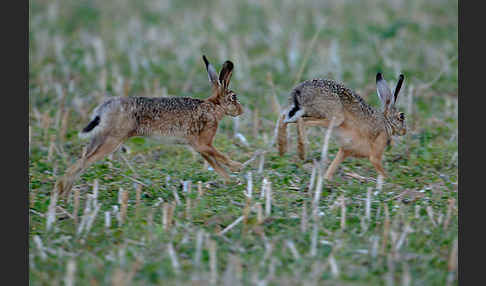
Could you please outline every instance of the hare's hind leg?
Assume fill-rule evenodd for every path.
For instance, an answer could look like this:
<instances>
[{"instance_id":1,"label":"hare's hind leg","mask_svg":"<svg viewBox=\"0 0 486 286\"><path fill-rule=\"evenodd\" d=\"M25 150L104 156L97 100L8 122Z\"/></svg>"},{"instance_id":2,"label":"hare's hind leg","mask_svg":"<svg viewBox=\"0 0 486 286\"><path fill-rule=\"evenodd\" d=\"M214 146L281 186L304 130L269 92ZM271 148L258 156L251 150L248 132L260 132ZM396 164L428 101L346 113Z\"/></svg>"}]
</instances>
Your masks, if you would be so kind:
<instances>
[{"instance_id":1,"label":"hare's hind leg","mask_svg":"<svg viewBox=\"0 0 486 286\"><path fill-rule=\"evenodd\" d=\"M67 197L73 186L74 181L76 180L78 175L80 174L85 162L84 158L83 157L79 159L72 165L67 169L65 174L56 181L54 191L57 191L59 194L59 196L63 196Z\"/></svg>"},{"instance_id":2,"label":"hare's hind leg","mask_svg":"<svg viewBox=\"0 0 486 286\"><path fill-rule=\"evenodd\" d=\"M84 170L92 164L97 161L114 151L124 142L124 138L118 138L106 135L96 135L91 141L85 149L80 159L75 162L72 166L68 168L64 176L59 179L56 183L56 187L60 195L64 195L67 197L74 183Z\"/></svg>"},{"instance_id":3,"label":"hare's hind leg","mask_svg":"<svg viewBox=\"0 0 486 286\"><path fill-rule=\"evenodd\" d=\"M349 156L349 153L344 150L343 148L339 148L339 150L335 158L331 164L328 168L325 175L325 179L329 181L333 179L332 178L339 164L342 163L345 158Z\"/></svg>"},{"instance_id":4,"label":"hare's hind leg","mask_svg":"<svg viewBox=\"0 0 486 286\"><path fill-rule=\"evenodd\" d=\"M283 113L278 121L277 132L277 141L279 154L280 156L284 155L287 151L287 127L288 123L284 122L285 116L287 116Z\"/></svg>"},{"instance_id":5,"label":"hare's hind leg","mask_svg":"<svg viewBox=\"0 0 486 286\"><path fill-rule=\"evenodd\" d=\"M325 117L303 117L306 126L318 126L328 128L333 120ZM333 128L340 126L343 124L345 118L344 115L340 114L335 114L334 117Z\"/></svg>"},{"instance_id":6,"label":"hare's hind leg","mask_svg":"<svg viewBox=\"0 0 486 286\"><path fill-rule=\"evenodd\" d=\"M305 153L306 145L305 147L306 138L305 127L305 123L302 117L300 117L297 121L297 132L298 138L297 137L298 148L298 153L299 157L301 160L305 160Z\"/></svg>"},{"instance_id":7,"label":"hare's hind leg","mask_svg":"<svg viewBox=\"0 0 486 286\"><path fill-rule=\"evenodd\" d=\"M298 153L299 157L301 160L305 160L306 145L306 129L305 131L306 126L311 126L328 127L330 123L330 121L326 119L317 118L311 117L300 117L297 121L297 133L298 137L297 141L298 147Z\"/></svg>"},{"instance_id":8,"label":"hare's hind leg","mask_svg":"<svg viewBox=\"0 0 486 286\"><path fill-rule=\"evenodd\" d=\"M309 117L304 119L305 125L310 127L312 126L316 126L328 128L330 123L330 120L326 119L322 119Z\"/></svg>"}]
</instances>

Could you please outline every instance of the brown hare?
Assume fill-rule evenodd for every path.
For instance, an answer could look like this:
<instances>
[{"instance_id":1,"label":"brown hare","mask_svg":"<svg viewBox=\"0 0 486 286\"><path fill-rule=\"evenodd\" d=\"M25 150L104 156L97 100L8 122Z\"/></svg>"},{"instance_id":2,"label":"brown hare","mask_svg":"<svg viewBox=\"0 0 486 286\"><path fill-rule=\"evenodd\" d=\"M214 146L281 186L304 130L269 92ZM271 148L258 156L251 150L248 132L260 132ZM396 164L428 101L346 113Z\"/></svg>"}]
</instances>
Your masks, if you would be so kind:
<instances>
[{"instance_id":1,"label":"brown hare","mask_svg":"<svg viewBox=\"0 0 486 286\"><path fill-rule=\"evenodd\" d=\"M114 151L130 137L139 136L151 136L174 137L180 139L193 148L228 182L230 178L226 171L222 168L221 164L225 165L233 171L237 171L242 167L241 163L232 160L214 148L212 143L217 131L219 121L226 115L235 117L243 114L243 108L240 103L235 92L228 89L233 69L233 63L229 60L223 64L219 77L214 68L203 54L204 61L212 88L212 95L204 100L187 97L159 97L155 98L141 97L114 97L106 100L94 110L91 122L78 134L82 138L90 138L91 140L84 150L79 160L66 170L66 174L55 183L60 194L67 194L71 189L74 182L87 167Z\"/></svg>"},{"instance_id":2,"label":"brown hare","mask_svg":"<svg viewBox=\"0 0 486 286\"><path fill-rule=\"evenodd\" d=\"M317 79L305 81L296 86L289 95L289 108L281 114L278 124L278 147L280 155L285 154L287 147L287 124L296 122L298 133L298 152L301 159L305 159L305 126L318 126L329 127L334 116L334 122L333 126L339 140L340 148L335 158L327 170L325 178L330 181L339 164L347 157L367 157L380 175L386 177L381 161L386 146L390 144L392 135L406 135L406 129L405 114L394 107L405 76L401 74L393 94L380 72L376 76L377 93L382 104L382 110L378 111L369 105L357 94L350 89L335 81L326 79Z\"/></svg>"}]
</instances>

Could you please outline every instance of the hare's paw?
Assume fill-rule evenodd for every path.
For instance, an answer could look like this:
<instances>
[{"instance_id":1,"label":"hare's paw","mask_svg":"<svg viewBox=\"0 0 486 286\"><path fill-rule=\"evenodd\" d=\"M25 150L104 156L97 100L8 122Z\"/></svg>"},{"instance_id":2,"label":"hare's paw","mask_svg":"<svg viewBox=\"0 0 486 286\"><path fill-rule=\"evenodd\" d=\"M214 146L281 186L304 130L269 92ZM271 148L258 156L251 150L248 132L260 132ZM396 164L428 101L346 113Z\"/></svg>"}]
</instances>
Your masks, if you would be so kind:
<instances>
[{"instance_id":1,"label":"hare's paw","mask_svg":"<svg viewBox=\"0 0 486 286\"><path fill-rule=\"evenodd\" d=\"M57 191L60 198L67 198L73 186L73 181L65 176L64 176L60 178L59 178L55 184L54 190L52 191Z\"/></svg>"},{"instance_id":2,"label":"hare's paw","mask_svg":"<svg viewBox=\"0 0 486 286\"><path fill-rule=\"evenodd\" d=\"M225 186L229 186L240 185L244 183L245 183L238 175L234 174L232 175L231 175L227 178L222 178L222 181Z\"/></svg>"},{"instance_id":3,"label":"hare's paw","mask_svg":"<svg viewBox=\"0 0 486 286\"><path fill-rule=\"evenodd\" d=\"M66 191L66 187L68 187L67 185L67 181L65 177L62 177L58 179L55 184L54 189L53 191L57 191L58 193L58 195L62 196Z\"/></svg>"},{"instance_id":4,"label":"hare's paw","mask_svg":"<svg viewBox=\"0 0 486 286\"><path fill-rule=\"evenodd\" d=\"M244 166L243 164L235 161L231 161L231 162L229 167L232 172L239 172Z\"/></svg>"}]
</instances>

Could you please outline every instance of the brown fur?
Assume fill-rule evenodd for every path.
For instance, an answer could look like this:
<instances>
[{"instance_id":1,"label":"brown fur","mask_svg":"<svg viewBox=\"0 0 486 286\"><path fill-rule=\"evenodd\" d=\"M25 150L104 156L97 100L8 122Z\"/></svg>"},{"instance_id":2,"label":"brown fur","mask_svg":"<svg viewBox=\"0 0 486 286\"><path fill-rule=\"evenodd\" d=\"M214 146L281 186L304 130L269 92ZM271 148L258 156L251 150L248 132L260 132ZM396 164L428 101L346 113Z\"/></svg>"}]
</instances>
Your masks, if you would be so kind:
<instances>
[{"instance_id":1,"label":"brown fur","mask_svg":"<svg viewBox=\"0 0 486 286\"><path fill-rule=\"evenodd\" d=\"M305 160L305 143L306 139L305 130L305 123L302 117L297 120L297 128L298 140L297 144L298 148L298 153L299 157L301 160Z\"/></svg>"},{"instance_id":2,"label":"brown fur","mask_svg":"<svg viewBox=\"0 0 486 286\"><path fill-rule=\"evenodd\" d=\"M403 135L407 132L403 115L394 107L403 79L401 75L393 98L388 86L380 74L377 74L377 90L383 105L383 111L378 111L369 105L357 94L343 85L332 80L322 79L317 79L305 81L295 87L290 94L289 99L290 108L284 112L279 122L278 135L278 148L281 155L285 153L287 144L287 124L297 121L298 127L298 152L301 159L305 159L305 126L319 126L328 128L332 118L335 118L334 127L339 138L341 146L334 160L329 167L325 176L330 181L339 164L347 157L367 157L381 176L387 177L381 163L384 150L393 135Z\"/></svg>"},{"instance_id":3,"label":"brown fur","mask_svg":"<svg viewBox=\"0 0 486 286\"><path fill-rule=\"evenodd\" d=\"M278 122L277 141L278 139L278 148L280 156L281 156L287 152L287 135L288 137L287 130L287 124L289 123L285 123L284 120L285 114L283 114L280 118Z\"/></svg>"},{"instance_id":4,"label":"brown fur","mask_svg":"<svg viewBox=\"0 0 486 286\"><path fill-rule=\"evenodd\" d=\"M114 151L128 138L136 136L152 136L175 137L181 139L197 151L214 169L217 173L224 177L225 181L229 181L230 177L220 164L225 165L233 171L239 170L243 164L232 160L214 148L213 141L217 131L219 121L226 115L237 116L244 112L234 92L228 89L233 67L232 63L228 61L224 63L219 79L214 70L205 57L204 58L212 86L212 95L205 100L186 97L162 97L158 98L136 97L116 97L106 100L94 110L92 123L80 133L80 137L91 138L80 159L66 171L65 175L56 182L56 186L61 194L69 192L75 181L87 167ZM95 118L98 124L93 128Z\"/></svg>"}]
</instances>

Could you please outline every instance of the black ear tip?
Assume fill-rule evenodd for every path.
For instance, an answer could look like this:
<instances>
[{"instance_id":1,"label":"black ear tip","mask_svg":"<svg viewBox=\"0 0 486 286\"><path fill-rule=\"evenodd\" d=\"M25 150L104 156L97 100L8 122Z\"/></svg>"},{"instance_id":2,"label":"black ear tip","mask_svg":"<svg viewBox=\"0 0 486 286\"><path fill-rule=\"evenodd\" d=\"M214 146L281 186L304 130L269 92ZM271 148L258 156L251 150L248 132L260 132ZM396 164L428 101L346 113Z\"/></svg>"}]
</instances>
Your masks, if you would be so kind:
<instances>
[{"instance_id":1,"label":"black ear tip","mask_svg":"<svg viewBox=\"0 0 486 286\"><path fill-rule=\"evenodd\" d=\"M380 72L378 72L376 76L376 81L382 80L383 78L382 73Z\"/></svg>"},{"instance_id":2,"label":"black ear tip","mask_svg":"<svg viewBox=\"0 0 486 286\"><path fill-rule=\"evenodd\" d=\"M205 55L202 56L204 61L207 66L209 63Z\"/></svg>"},{"instance_id":3,"label":"black ear tip","mask_svg":"<svg viewBox=\"0 0 486 286\"><path fill-rule=\"evenodd\" d=\"M404 75L402 74L400 74L399 77L400 80L404 80Z\"/></svg>"},{"instance_id":4,"label":"black ear tip","mask_svg":"<svg viewBox=\"0 0 486 286\"><path fill-rule=\"evenodd\" d=\"M231 61L227 60L224 64L225 66L229 66L227 67L231 69L235 66L234 65Z\"/></svg>"}]
</instances>

